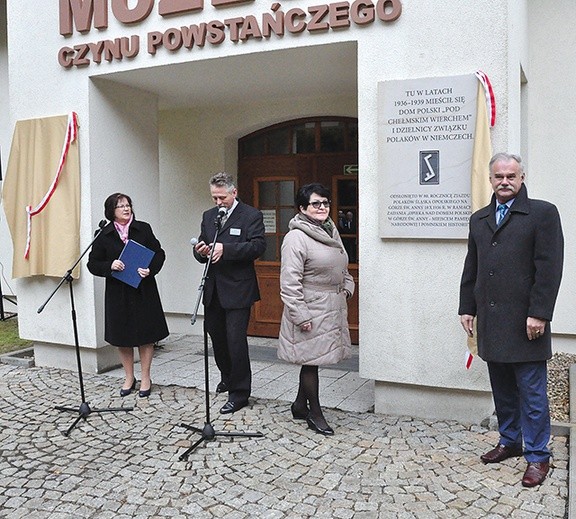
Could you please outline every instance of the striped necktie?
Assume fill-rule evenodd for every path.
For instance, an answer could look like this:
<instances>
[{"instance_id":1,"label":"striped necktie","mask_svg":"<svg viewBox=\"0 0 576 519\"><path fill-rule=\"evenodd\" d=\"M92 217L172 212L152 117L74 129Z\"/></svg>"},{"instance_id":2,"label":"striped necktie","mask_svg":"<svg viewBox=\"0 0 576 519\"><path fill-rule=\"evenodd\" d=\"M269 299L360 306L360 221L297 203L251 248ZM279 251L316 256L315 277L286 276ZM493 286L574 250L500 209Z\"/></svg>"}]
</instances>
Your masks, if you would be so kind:
<instances>
[{"instance_id":1,"label":"striped necktie","mask_svg":"<svg viewBox=\"0 0 576 519\"><path fill-rule=\"evenodd\" d=\"M508 210L508 206L505 204L499 204L497 208L497 216L496 221L497 225L501 225L500 224L504 218Z\"/></svg>"}]
</instances>

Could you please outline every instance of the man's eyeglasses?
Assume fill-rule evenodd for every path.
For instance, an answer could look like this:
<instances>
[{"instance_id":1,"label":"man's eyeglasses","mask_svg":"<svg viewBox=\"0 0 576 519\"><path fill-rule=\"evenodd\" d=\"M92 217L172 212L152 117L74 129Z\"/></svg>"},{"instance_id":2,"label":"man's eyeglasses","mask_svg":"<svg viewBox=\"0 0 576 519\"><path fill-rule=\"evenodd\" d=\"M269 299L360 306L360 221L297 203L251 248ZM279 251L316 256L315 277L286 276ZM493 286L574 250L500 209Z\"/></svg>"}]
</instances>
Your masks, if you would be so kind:
<instances>
[{"instance_id":1,"label":"man's eyeglasses","mask_svg":"<svg viewBox=\"0 0 576 519\"><path fill-rule=\"evenodd\" d=\"M314 201L309 203L313 208L318 209L323 205L325 208L329 208L331 203L329 200L326 200L322 201Z\"/></svg>"},{"instance_id":2,"label":"man's eyeglasses","mask_svg":"<svg viewBox=\"0 0 576 519\"><path fill-rule=\"evenodd\" d=\"M119 205L115 206L116 209L120 208L121 209L131 208L131 206L126 204L124 205Z\"/></svg>"}]
</instances>

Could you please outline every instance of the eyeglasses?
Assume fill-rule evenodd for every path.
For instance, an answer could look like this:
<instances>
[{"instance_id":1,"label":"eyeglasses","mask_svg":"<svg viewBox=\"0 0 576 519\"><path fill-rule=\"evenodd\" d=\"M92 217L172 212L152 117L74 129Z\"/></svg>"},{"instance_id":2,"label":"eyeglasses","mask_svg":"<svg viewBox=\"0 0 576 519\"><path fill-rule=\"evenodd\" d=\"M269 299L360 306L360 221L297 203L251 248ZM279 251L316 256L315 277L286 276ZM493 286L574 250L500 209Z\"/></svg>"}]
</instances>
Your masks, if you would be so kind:
<instances>
[{"instance_id":1,"label":"eyeglasses","mask_svg":"<svg viewBox=\"0 0 576 519\"><path fill-rule=\"evenodd\" d=\"M322 201L314 201L309 203L313 208L318 209L323 205L325 208L329 208L331 203L329 200L326 200Z\"/></svg>"},{"instance_id":2,"label":"eyeglasses","mask_svg":"<svg viewBox=\"0 0 576 519\"><path fill-rule=\"evenodd\" d=\"M118 205L114 207L117 209L124 209L131 208L131 206L126 204L124 205Z\"/></svg>"}]
</instances>

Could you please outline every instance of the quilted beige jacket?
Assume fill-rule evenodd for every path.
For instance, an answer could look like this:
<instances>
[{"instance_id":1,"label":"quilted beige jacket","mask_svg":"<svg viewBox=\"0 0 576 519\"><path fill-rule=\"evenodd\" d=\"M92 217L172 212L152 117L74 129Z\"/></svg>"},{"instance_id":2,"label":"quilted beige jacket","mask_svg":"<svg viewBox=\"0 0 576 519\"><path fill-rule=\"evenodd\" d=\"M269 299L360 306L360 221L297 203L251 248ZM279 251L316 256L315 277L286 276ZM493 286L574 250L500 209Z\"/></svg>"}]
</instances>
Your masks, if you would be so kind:
<instances>
[{"instance_id":1,"label":"quilted beige jacket","mask_svg":"<svg viewBox=\"0 0 576 519\"><path fill-rule=\"evenodd\" d=\"M320 226L311 222L299 213L289 223L290 230L284 238L281 251L281 272L280 276L281 296L284 305L279 340L278 357L289 362L297 364L318 365L334 364L350 356L350 337L347 320L347 293L354 294L354 282L348 271L348 257L338 232L334 225L332 237ZM312 322L312 329L306 332L300 331L300 325L307 322Z\"/></svg>"}]
</instances>

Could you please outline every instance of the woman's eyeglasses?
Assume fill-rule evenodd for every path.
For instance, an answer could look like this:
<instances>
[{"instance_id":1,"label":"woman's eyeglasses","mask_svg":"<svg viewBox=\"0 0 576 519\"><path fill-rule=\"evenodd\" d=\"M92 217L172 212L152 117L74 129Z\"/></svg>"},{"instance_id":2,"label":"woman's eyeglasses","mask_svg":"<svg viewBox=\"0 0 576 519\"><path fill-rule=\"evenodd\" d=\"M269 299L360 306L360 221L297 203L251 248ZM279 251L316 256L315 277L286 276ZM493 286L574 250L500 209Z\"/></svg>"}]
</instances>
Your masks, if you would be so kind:
<instances>
[{"instance_id":1,"label":"woman's eyeglasses","mask_svg":"<svg viewBox=\"0 0 576 519\"><path fill-rule=\"evenodd\" d=\"M314 201L309 203L313 208L318 209L323 205L325 208L329 208L331 203L329 200L326 200L322 201Z\"/></svg>"},{"instance_id":2,"label":"woman's eyeglasses","mask_svg":"<svg viewBox=\"0 0 576 519\"><path fill-rule=\"evenodd\" d=\"M131 206L126 204L124 205L119 205L115 206L116 209L121 208L119 209L124 209L131 208Z\"/></svg>"}]
</instances>

